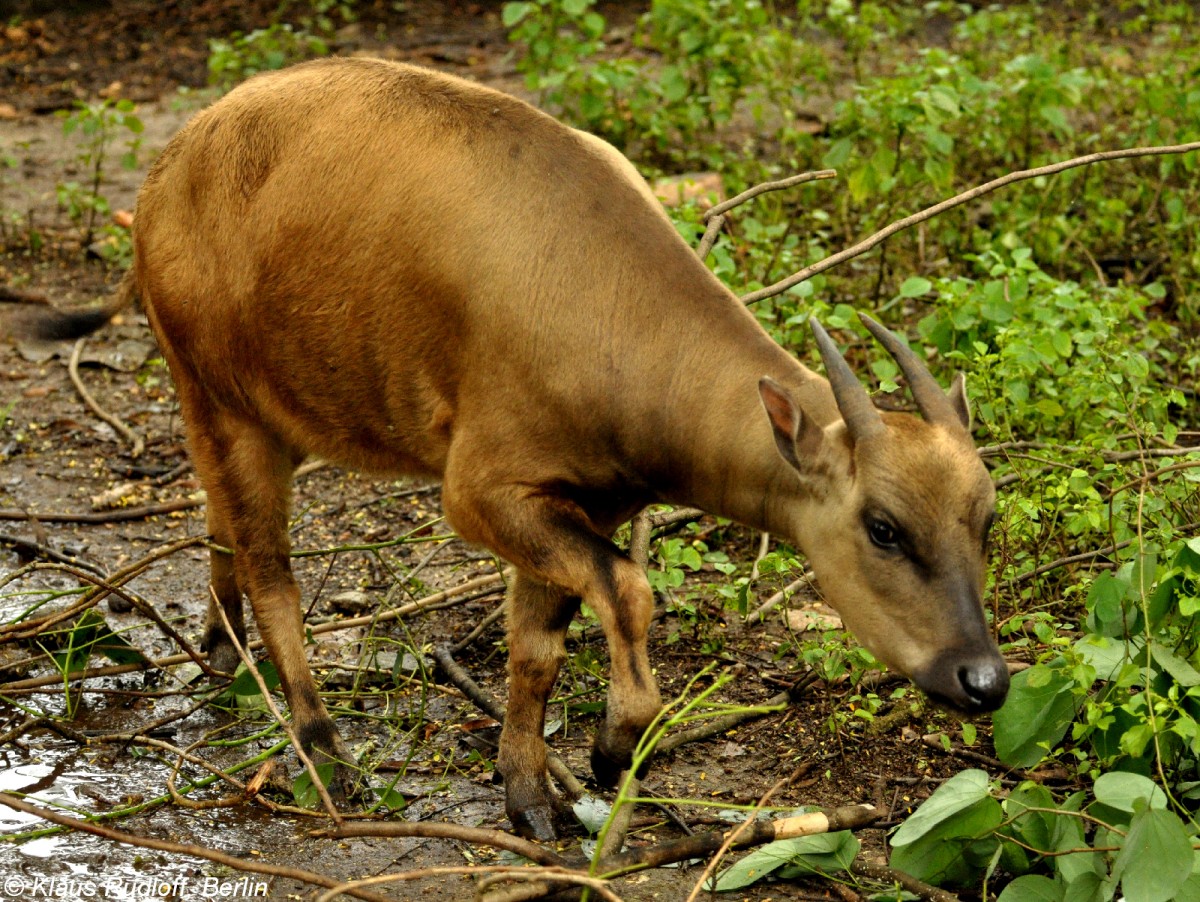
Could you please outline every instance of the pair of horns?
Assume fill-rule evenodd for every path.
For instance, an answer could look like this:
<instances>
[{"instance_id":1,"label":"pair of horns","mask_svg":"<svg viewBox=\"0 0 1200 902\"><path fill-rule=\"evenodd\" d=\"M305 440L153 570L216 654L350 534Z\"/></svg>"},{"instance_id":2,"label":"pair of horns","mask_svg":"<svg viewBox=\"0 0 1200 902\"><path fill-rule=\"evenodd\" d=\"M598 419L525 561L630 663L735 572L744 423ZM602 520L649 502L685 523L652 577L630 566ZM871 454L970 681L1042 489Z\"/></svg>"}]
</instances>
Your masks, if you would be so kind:
<instances>
[{"instance_id":1,"label":"pair of horns","mask_svg":"<svg viewBox=\"0 0 1200 902\"><path fill-rule=\"evenodd\" d=\"M852 439L856 442L882 432L884 427L881 417L867 393L824 328L814 317L810 321L837 405ZM860 319L873 336L880 342L900 367L921 413L927 422L965 432L963 412L958 410L921 360L893 333L865 314L859 313Z\"/></svg>"}]
</instances>

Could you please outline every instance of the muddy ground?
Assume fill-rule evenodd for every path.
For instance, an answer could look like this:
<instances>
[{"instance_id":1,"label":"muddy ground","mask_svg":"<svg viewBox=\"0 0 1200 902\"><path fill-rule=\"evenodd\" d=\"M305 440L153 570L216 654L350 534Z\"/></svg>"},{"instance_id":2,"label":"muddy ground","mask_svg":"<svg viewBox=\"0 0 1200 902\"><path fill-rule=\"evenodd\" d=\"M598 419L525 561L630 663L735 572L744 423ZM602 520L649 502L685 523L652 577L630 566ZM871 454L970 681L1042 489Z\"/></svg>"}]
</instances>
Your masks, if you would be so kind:
<instances>
[{"instance_id":1,"label":"muddy ground","mask_svg":"<svg viewBox=\"0 0 1200 902\"><path fill-rule=\"evenodd\" d=\"M10 4L0 42L0 155L8 158L0 204L6 215L0 285L23 301L0 304L0 316L19 316L28 305L89 303L109 291L119 274L82 248L77 229L55 203L56 184L81 177L74 138L65 138L56 111L98 96L131 97L145 126L137 170L107 166L102 190L114 211L130 210L144 169L176 129L211 96L205 88L207 39L266 25L276 0ZM12 573L54 551L109 574L173 541L206 532L170 383L142 316L129 315L99 333L82 348L82 378L101 406L123 420L146 445L141 455L85 407L67 375L68 346L37 346L6 339L0 351L0 504L0 573ZM353 747L383 762L375 783L395 779L409 806L391 817L506 829L501 788L491 780L492 735L481 715L427 660L431 646L460 640L499 603L495 593L384 625L323 633L310 651L337 703L351 709L339 722ZM921 737L944 730L958 743L959 726L935 712L923 712L873 736L852 713L853 686L816 683L792 706L658 760L644 792L716 803L717 809L681 803L672 812L691 829L709 829L721 805L751 803L783 779L771 802L786 807L873 802L893 824L945 777L972 763L928 745ZM0 789L30 793L41 802L95 815L164 794L174 756L134 744L80 744L79 737L142 728L188 706L177 678L152 671L95 679L68 697L59 685L19 691L13 683L54 672L36 642L0 643L0 735L34 715L67 716L68 734L37 728L0 747ZM314 624L385 608L497 571L488 555L454 541L441 542L437 491L323 467L297 480L293 545L302 551L381 542L410 534L423 541L372 551L345 551L298 559L295 568ZM235 855L345 878L500 861L490 849L445 840L383 839L340 841L312 837L315 819L269 813L255 802L202 810L169 803L112 822L121 830L204 845ZM698 590L701 608L694 624L670 611L653 625L652 659L667 698L710 662L736 675L722 701L759 704L805 674L782 611L757 626L745 626ZM371 53L433 65L519 93L495 3L361 3L362 21L337 33L338 53ZM134 849L79 834L59 834L0 848L0 899L33 899L36 877L72 878L116 898L146 897L139 879L184 885L191 898L238 890L241 874L196 858ZM587 758L604 644L584 623L571 639L572 663L558 691L578 709L558 704L551 743L580 777L588 775ZM128 588L152 604L186 640L198 644L207 579L206 551L193 546L156 562ZM253 735L264 721L207 708L154 733L173 746ZM684 899L700 875L696 868L659 870L618 881L614 888L623 899ZM474 678L499 699L505 696L501 628L494 625L458 656ZM81 583L68 573L29 571L0 589L0 624L10 621L44 590L69 590ZM174 654L179 647L139 613L114 613L100 606L110 627L152 659ZM129 520L80 524L52 522L50 514L93 512L93 499L105 493L116 508L190 500L187 509ZM759 885L736 898L862 898L868 890L813 881ZM704 519L697 528L709 546L742 561L753 556L754 535ZM401 899L436 890L447 898L472 898L472 877L440 876L378 890ZM197 752L216 767L230 767L278 741L274 735L242 745ZM678 836L681 827L647 811L632 843ZM308 898L313 890L288 880L258 877L270 898ZM23 833L37 822L0 810L0 832ZM770 597L786 579L775 576L754 583L751 607ZM883 854L882 828L862 833L869 856ZM372 648L392 653L382 668L363 668ZM987 724L980 724L979 754L990 752ZM715 584L725 578L710 569L697 582ZM193 795L209 800L223 794L215 787ZM276 769L297 773L293 757ZM429 670L414 678L418 656Z\"/></svg>"}]
</instances>

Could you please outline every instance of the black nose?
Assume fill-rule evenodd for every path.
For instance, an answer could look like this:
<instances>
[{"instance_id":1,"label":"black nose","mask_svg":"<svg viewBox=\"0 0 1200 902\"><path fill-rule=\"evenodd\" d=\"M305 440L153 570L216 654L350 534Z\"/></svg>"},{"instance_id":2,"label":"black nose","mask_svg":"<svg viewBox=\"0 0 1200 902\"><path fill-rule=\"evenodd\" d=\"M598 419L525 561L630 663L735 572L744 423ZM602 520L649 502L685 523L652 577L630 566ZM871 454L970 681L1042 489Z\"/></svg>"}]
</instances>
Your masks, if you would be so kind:
<instances>
[{"instance_id":1,"label":"black nose","mask_svg":"<svg viewBox=\"0 0 1200 902\"><path fill-rule=\"evenodd\" d=\"M972 710L984 712L996 710L1004 703L1009 687L1009 674L1004 661L998 658L990 658L979 661L970 662L958 668L958 679Z\"/></svg>"}]
</instances>

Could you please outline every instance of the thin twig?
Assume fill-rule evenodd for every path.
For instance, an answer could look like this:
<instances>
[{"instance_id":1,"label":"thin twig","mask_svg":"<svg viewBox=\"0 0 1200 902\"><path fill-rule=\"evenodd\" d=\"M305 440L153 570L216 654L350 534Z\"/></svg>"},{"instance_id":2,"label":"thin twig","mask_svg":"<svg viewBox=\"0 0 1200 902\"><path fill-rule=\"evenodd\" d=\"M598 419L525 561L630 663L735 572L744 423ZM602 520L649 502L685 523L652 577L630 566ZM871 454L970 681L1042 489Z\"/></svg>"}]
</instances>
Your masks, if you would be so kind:
<instances>
[{"instance_id":1,"label":"thin twig","mask_svg":"<svg viewBox=\"0 0 1200 902\"><path fill-rule=\"evenodd\" d=\"M835 169L822 170L802 173L780 180L767 182L754 186L739 194L708 209L703 215L703 219L707 222L760 195L768 192L786 189L809 181L836 178L837 174Z\"/></svg>"},{"instance_id":2,"label":"thin twig","mask_svg":"<svg viewBox=\"0 0 1200 902\"><path fill-rule=\"evenodd\" d=\"M485 632L500 619L504 616L507 602L503 597L498 605L480 621L464 638L450 647L450 653L454 656L458 655L478 639Z\"/></svg>"},{"instance_id":3,"label":"thin twig","mask_svg":"<svg viewBox=\"0 0 1200 902\"><path fill-rule=\"evenodd\" d=\"M747 624L755 624L765 619L766 615L792 596L811 581L814 573L806 569L799 577L775 593L756 609L748 614L746 620Z\"/></svg>"},{"instance_id":4,"label":"thin twig","mask_svg":"<svg viewBox=\"0 0 1200 902\"><path fill-rule=\"evenodd\" d=\"M978 198L1007 185L1036 177L1055 174L1068 169L1103 161L1155 155L1178 154L1200 150L1200 141L1177 145L1142 147L1094 153L1041 167L1013 172L973 188L893 223L854 245L807 267L776 283L742 296L742 301L748 304L778 295L815 275L863 254L874 248L898 232L930 219L954 207Z\"/></svg>"},{"instance_id":5,"label":"thin twig","mask_svg":"<svg viewBox=\"0 0 1200 902\"><path fill-rule=\"evenodd\" d=\"M0 509L0 520L18 521L33 520L49 523L67 523L102 524L140 520L152 516L203 507L206 499L202 491L191 497L132 507L111 510L75 513L65 512L32 512L14 509Z\"/></svg>"},{"instance_id":6,"label":"thin twig","mask_svg":"<svg viewBox=\"0 0 1200 902\"><path fill-rule=\"evenodd\" d=\"M786 778L775 783L756 803L736 829L729 833L722 844L709 860L704 870L687 898L686 902L693 902L703 889L705 884L733 845L757 819L758 815L777 791L787 782Z\"/></svg>"},{"instance_id":7,"label":"thin twig","mask_svg":"<svg viewBox=\"0 0 1200 902\"><path fill-rule=\"evenodd\" d=\"M65 554L45 545L32 540L6 533L0 533L0 544L9 545L28 555L33 555L54 561L59 563L71 565L94 574L101 578L105 578L106 574L102 568L98 566L71 555Z\"/></svg>"},{"instance_id":8,"label":"thin twig","mask_svg":"<svg viewBox=\"0 0 1200 902\"><path fill-rule=\"evenodd\" d=\"M144 443L142 438L134 433L121 419L103 409L84 385L78 369L81 353L86 341L85 337L77 340L72 351L68 364L68 373L77 392L88 408L100 419L114 429L115 432L131 446L131 456L137 458L144 452Z\"/></svg>"}]
</instances>

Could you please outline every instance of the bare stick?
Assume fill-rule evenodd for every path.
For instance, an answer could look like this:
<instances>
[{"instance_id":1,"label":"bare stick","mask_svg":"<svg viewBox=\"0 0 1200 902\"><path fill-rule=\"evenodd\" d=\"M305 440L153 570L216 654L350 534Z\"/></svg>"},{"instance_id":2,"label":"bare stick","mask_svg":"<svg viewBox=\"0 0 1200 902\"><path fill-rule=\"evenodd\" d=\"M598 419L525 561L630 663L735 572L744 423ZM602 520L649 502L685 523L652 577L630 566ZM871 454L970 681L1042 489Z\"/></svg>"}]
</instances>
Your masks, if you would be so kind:
<instances>
[{"instance_id":1,"label":"bare stick","mask_svg":"<svg viewBox=\"0 0 1200 902\"><path fill-rule=\"evenodd\" d=\"M346 821L337 826L318 831L315 835L324 837L343 838L375 836L393 838L408 837L445 838L507 850L543 865L563 867L567 862L559 855L550 849L500 830L470 827L446 823L398 821Z\"/></svg>"},{"instance_id":2,"label":"bare stick","mask_svg":"<svg viewBox=\"0 0 1200 902\"><path fill-rule=\"evenodd\" d=\"M144 443L141 437L137 435L120 419L102 408L84 385L78 370L80 357L86 338L80 338L76 342L68 363L68 373L77 392L88 408L100 419L112 427L123 440L131 446L131 456L136 457L140 456L144 450Z\"/></svg>"},{"instance_id":3,"label":"bare stick","mask_svg":"<svg viewBox=\"0 0 1200 902\"><path fill-rule=\"evenodd\" d=\"M780 180L767 182L754 186L725 201L714 206L704 213L703 219L707 222L764 193L785 189L814 180L836 178L837 174L836 170L828 169L803 173Z\"/></svg>"},{"instance_id":4,"label":"bare stick","mask_svg":"<svg viewBox=\"0 0 1200 902\"><path fill-rule=\"evenodd\" d=\"M29 539L6 533L0 533L0 544L9 545L28 555L33 555L60 563L70 565L92 573L101 578L107 576L101 567L73 556L58 551L48 546Z\"/></svg>"},{"instance_id":5,"label":"bare stick","mask_svg":"<svg viewBox=\"0 0 1200 902\"><path fill-rule=\"evenodd\" d=\"M295 752L309 774L313 785L332 820L339 825L343 820L320 776L314 763L299 740L290 723L278 709L262 676L254 662L236 636L235 631L215 590L210 584L209 590L213 601L213 609L220 615L223 626L240 659L252 676L269 711L291 742Z\"/></svg>"},{"instance_id":6,"label":"bare stick","mask_svg":"<svg viewBox=\"0 0 1200 902\"><path fill-rule=\"evenodd\" d=\"M197 508L204 506L206 500L202 492L187 498L107 511L74 513L50 512L43 513L12 509L0 509L0 520L19 521L34 520L50 523L70 523L101 524L139 520L156 515Z\"/></svg>"},{"instance_id":7,"label":"bare stick","mask_svg":"<svg viewBox=\"0 0 1200 902\"><path fill-rule=\"evenodd\" d=\"M871 805L864 804L831 809L768 822L753 821L729 847L734 850L747 848L778 840L865 827L879 819L879 812ZM706 832L651 846L627 851L602 862L600 871L608 876L653 867L659 867L674 862L713 855L728 839L731 831Z\"/></svg>"},{"instance_id":8,"label":"bare stick","mask_svg":"<svg viewBox=\"0 0 1200 902\"><path fill-rule=\"evenodd\" d=\"M1094 153L1033 169L1017 171L985 183L895 222L858 243L823 260L813 264L774 284L742 296L742 301L748 304L778 295L813 276L869 251L896 233L932 218L952 208L980 197L1012 183L1102 161L1156 155L1179 154L1200 150L1200 141L1177 145L1142 147Z\"/></svg>"},{"instance_id":9,"label":"bare stick","mask_svg":"<svg viewBox=\"0 0 1200 902\"><path fill-rule=\"evenodd\" d=\"M931 902L959 902L959 896L925 883L904 872L892 868L878 862L868 862L855 860L849 869L856 875L890 883L897 883L905 889Z\"/></svg>"},{"instance_id":10,"label":"bare stick","mask_svg":"<svg viewBox=\"0 0 1200 902\"><path fill-rule=\"evenodd\" d=\"M449 648L451 655L459 654L473 643L497 621L504 616L507 602L503 597L498 605L490 612L462 639Z\"/></svg>"},{"instance_id":11,"label":"bare stick","mask_svg":"<svg viewBox=\"0 0 1200 902\"><path fill-rule=\"evenodd\" d=\"M644 508L631 520L631 532L629 548L629 554L632 560L644 570L648 565L649 557L649 548L652 530L651 519L648 509Z\"/></svg>"},{"instance_id":12,"label":"bare stick","mask_svg":"<svg viewBox=\"0 0 1200 902\"><path fill-rule=\"evenodd\" d=\"M748 615L746 622L750 624L761 622L771 611L798 591L812 579L813 575L810 570L805 570L798 578L774 594L765 602Z\"/></svg>"},{"instance_id":13,"label":"bare stick","mask_svg":"<svg viewBox=\"0 0 1200 902\"><path fill-rule=\"evenodd\" d=\"M764 531L760 534L759 545L752 567L750 578L751 582L757 580L759 576L759 566L769 551L770 539L770 534Z\"/></svg>"},{"instance_id":14,"label":"bare stick","mask_svg":"<svg viewBox=\"0 0 1200 902\"><path fill-rule=\"evenodd\" d=\"M696 251L697 255L702 261L707 259L726 220L724 215L719 215L707 220L707 226Z\"/></svg>"},{"instance_id":15,"label":"bare stick","mask_svg":"<svg viewBox=\"0 0 1200 902\"><path fill-rule=\"evenodd\" d=\"M69 817L45 808L29 804L8 793L0 792L0 804L70 829L92 834L110 841L213 861L237 870L279 877L326 888L340 887L340 881L320 874L258 861L248 861L199 845L178 843L136 835L106 827L77 818ZM392 902L388 897L351 887L343 890L348 894L373 902Z\"/></svg>"}]
</instances>

